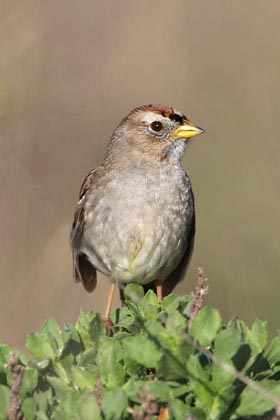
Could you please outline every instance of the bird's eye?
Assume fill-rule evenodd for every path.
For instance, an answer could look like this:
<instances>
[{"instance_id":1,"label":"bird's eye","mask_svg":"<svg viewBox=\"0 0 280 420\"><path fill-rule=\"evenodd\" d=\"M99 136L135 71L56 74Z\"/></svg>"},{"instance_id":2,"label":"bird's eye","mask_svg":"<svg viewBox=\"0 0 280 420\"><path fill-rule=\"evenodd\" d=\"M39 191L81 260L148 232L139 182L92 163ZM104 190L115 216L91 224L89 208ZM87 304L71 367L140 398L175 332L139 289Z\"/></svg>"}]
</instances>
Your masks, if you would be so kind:
<instances>
[{"instance_id":1,"label":"bird's eye","mask_svg":"<svg viewBox=\"0 0 280 420\"><path fill-rule=\"evenodd\" d=\"M152 121L151 128L152 130L156 132L160 132L162 130L163 126L163 124L159 121L154 121L153 123Z\"/></svg>"}]
</instances>

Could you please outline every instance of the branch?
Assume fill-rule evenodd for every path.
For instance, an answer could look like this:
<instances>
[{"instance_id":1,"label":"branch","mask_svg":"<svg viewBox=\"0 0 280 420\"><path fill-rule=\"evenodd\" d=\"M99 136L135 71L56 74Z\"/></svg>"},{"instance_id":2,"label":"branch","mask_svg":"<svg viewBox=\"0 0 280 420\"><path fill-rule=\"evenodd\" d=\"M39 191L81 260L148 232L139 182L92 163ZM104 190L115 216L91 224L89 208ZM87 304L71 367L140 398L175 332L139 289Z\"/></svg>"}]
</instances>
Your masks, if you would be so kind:
<instances>
[{"instance_id":1,"label":"branch","mask_svg":"<svg viewBox=\"0 0 280 420\"><path fill-rule=\"evenodd\" d=\"M7 420L25 420L23 414L20 409L20 405L19 390L21 385L22 379L23 374L25 370L25 367L21 365L20 361L14 353L11 353L10 360L5 366L5 368L9 369L12 375L11 393L9 398L10 402L10 407L7 412Z\"/></svg>"},{"instance_id":2,"label":"branch","mask_svg":"<svg viewBox=\"0 0 280 420\"><path fill-rule=\"evenodd\" d=\"M191 327L194 320L198 314L202 306L204 296L208 293L209 287L206 283L208 279L206 277L203 268L199 268L198 271L198 284L195 290L195 293L191 293L194 299L192 307L190 311L188 322L188 327L190 328Z\"/></svg>"}]
</instances>

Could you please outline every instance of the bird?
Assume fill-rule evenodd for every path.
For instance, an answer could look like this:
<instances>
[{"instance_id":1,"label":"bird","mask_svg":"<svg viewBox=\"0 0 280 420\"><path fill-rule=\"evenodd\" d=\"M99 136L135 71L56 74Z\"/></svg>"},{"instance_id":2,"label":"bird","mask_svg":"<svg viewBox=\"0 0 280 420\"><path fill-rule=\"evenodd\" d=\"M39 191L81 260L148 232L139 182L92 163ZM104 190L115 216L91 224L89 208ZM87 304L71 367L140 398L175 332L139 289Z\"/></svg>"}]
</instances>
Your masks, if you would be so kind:
<instances>
[{"instance_id":1,"label":"bird","mask_svg":"<svg viewBox=\"0 0 280 420\"><path fill-rule=\"evenodd\" d=\"M73 259L73 273L76 282L81 282L87 292L93 292L97 283L97 271L108 277L110 282L107 304L104 319L106 330L113 326L110 317L115 286L119 287L121 301L124 302L124 289L128 283L137 283L143 286L145 291L151 289L155 291L160 302L184 277L193 251L195 232L195 209L194 196L190 180L182 165L182 159L189 139L204 132L204 130L190 122L186 116L174 108L162 105L149 104L135 108L123 119L114 131L109 141L103 163L89 172L81 186L70 237Z\"/></svg>"}]
</instances>

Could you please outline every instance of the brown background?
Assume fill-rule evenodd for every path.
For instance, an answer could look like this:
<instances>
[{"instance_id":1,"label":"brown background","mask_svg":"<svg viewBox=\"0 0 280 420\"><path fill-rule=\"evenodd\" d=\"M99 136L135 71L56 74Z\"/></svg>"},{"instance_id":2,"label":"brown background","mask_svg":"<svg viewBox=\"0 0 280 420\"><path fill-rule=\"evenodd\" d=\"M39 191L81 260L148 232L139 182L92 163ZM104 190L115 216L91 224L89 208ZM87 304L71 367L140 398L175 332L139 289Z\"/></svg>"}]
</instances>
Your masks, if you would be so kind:
<instances>
[{"instance_id":1,"label":"brown background","mask_svg":"<svg viewBox=\"0 0 280 420\"><path fill-rule=\"evenodd\" d=\"M194 122L206 129L206 134L194 140L185 157L184 164L192 180L196 198L198 227L195 252L186 281L177 289L181 292L189 292L194 289L197 267L203 265L209 275L211 290L206 301L220 308L225 319L236 314L250 323L257 317L268 320L271 334L279 327L279 278L280 230L279 219L280 197L279 191L280 49L280 3L274 0L197 1L181 0L148 0L133 2L129 0L62 0L56 1L34 0L2 0L0 4L0 132L1 160L0 289L0 341L22 346L27 331L38 328L47 317L53 316L61 323L76 320L81 307L104 311L107 283L101 276L96 293L89 295L73 282L68 236L80 184L87 172L102 160L108 137L123 116L136 106L148 103L161 103L178 107Z\"/></svg>"}]
</instances>

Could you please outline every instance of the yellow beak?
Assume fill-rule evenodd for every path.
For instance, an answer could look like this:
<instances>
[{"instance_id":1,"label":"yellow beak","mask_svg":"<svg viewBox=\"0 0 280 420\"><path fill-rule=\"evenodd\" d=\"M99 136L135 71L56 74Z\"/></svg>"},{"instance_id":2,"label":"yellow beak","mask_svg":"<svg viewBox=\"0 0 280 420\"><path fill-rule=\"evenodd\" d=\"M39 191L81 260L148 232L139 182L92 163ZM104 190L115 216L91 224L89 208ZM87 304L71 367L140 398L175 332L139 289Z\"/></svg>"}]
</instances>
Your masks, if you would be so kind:
<instances>
[{"instance_id":1,"label":"yellow beak","mask_svg":"<svg viewBox=\"0 0 280 420\"><path fill-rule=\"evenodd\" d=\"M172 137L179 138L183 138L187 139L196 136L205 132L203 129L196 126L189 121L187 121L182 125L181 125L172 133Z\"/></svg>"}]
</instances>

